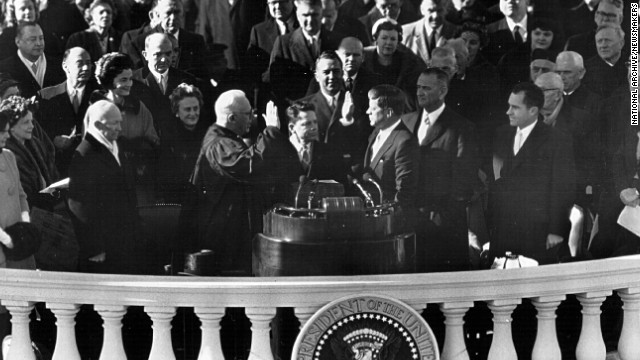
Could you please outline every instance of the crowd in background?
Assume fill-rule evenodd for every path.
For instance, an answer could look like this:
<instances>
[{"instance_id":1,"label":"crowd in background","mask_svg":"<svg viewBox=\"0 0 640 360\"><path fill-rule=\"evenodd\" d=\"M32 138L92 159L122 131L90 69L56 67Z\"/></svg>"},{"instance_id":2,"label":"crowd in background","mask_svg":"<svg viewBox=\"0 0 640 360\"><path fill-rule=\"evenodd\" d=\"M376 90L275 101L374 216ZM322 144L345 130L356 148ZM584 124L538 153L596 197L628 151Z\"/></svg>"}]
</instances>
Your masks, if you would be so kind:
<instances>
[{"instance_id":1,"label":"crowd in background","mask_svg":"<svg viewBox=\"0 0 640 360\"><path fill-rule=\"evenodd\" d=\"M199 175L213 177L218 198L208 203L207 213L189 213L208 229L196 237L194 248L212 247L229 263L225 269L234 274L250 274L250 242L256 228L255 198L270 193L274 199L262 199L257 215L275 201L278 185L298 181L300 175L310 175L309 164L314 163L314 177L334 177L352 192L346 173L357 177L361 167L382 182L387 201L397 201L417 235L422 271L447 271L481 267L483 252L491 259L509 250L546 263L638 253L638 238L615 224L622 206L638 204L638 130L629 126L630 102L628 75L630 40L629 5L620 0L343 0L76 0L5 0L0 38L0 138L3 149L0 176L19 169L20 185L13 177L1 180L10 195L23 194L17 207L0 203L0 230L25 219L20 215L29 207L55 211L68 207L78 241L80 270L104 272L140 272L135 267L139 232L135 207L155 203L186 203ZM69 203L39 191L70 176ZM245 250L229 250L229 242L243 242ZM282 153L296 164L285 166ZM0 235L0 242L11 247L11 241ZM307 154L309 141L318 144ZM401 128L402 135L389 134Z\"/></svg>"}]
</instances>

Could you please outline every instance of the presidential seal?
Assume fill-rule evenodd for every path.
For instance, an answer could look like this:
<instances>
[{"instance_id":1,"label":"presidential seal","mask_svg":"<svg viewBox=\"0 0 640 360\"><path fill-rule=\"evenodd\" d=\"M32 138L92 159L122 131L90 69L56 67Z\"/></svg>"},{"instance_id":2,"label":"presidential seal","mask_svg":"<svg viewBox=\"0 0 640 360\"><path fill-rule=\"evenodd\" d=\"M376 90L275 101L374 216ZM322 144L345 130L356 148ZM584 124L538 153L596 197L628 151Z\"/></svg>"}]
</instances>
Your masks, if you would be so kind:
<instances>
[{"instance_id":1,"label":"presidential seal","mask_svg":"<svg viewBox=\"0 0 640 360\"><path fill-rule=\"evenodd\" d=\"M382 295L357 295L337 300L325 306L310 318L301 331L296 340L292 355L292 360L440 360L437 342L430 328L421 315L404 303Z\"/></svg>"}]
</instances>

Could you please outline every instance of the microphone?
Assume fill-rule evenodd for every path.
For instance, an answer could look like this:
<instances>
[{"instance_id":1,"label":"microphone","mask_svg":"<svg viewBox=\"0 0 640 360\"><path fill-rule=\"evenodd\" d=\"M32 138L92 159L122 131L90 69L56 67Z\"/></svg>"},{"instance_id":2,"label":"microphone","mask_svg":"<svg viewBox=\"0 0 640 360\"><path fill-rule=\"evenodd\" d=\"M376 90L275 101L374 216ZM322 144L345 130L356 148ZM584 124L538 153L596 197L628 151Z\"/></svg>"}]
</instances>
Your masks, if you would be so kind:
<instances>
[{"instance_id":1,"label":"microphone","mask_svg":"<svg viewBox=\"0 0 640 360\"><path fill-rule=\"evenodd\" d=\"M363 180L370 183L374 184L379 192L380 196L380 205L384 204L383 203L383 192L381 187L379 183L372 177L370 173L369 174L368 172L363 174Z\"/></svg>"},{"instance_id":2,"label":"microphone","mask_svg":"<svg viewBox=\"0 0 640 360\"><path fill-rule=\"evenodd\" d=\"M298 208L298 200L299 194L303 186L306 182L307 180L307 176L303 175L302 174L299 178L299 184L298 188L296 192L295 199L295 207Z\"/></svg>"},{"instance_id":3,"label":"microphone","mask_svg":"<svg viewBox=\"0 0 640 360\"><path fill-rule=\"evenodd\" d=\"M347 175L348 180L355 186L356 186L361 193L363 195L365 199L367 204L374 204L370 194L363 188L358 179L350 175Z\"/></svg>"}]
</instances>

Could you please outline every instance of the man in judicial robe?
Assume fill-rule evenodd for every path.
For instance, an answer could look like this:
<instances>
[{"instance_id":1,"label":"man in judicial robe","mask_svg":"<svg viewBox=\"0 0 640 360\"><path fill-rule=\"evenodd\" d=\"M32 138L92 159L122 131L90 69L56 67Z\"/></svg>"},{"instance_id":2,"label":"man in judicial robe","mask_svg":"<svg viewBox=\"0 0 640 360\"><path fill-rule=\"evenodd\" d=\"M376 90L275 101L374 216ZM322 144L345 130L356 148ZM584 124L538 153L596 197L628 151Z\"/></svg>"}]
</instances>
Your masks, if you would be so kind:
<instances>
[{"instance_id":1,"label":"man in judicial robe","mask_svg":"<svg viewBox=\"0 0 640 360\"><path fill-rule=\"evenodd\" d=\"M530 83L520 83L514 87L509 99L509 123L497 129L494 139L494 171L495 181L491 186L489 198L489 217L491 241L490 250L491 257L504 257L506 251L532 258L543 264L558 262L558 251L560 246L567 238L562 235L567 233L569 228L568 214L575 198L575 178L572 141L571 137L545 124L540 117L540 111L544 104L544 95L541 89Z\"/></svg>"},{"instance_id":2,"label":"man in judicial robe","mask_svg":"<svg viewBox=\"0 0 640 360\"><path fill-rule=\"evenodd\" d=\"M274 110L268 112L266 129L260 134L254 144L249 147L241 137L248 132L252 121L252 108L244 93L239 90L230 90L220 95L215 104L216 122L209 129L203 141L201 153L196 165L192 182L202 193L200 202L195 210L197 241L197 249L212 249L219 274L226 275L250 276L252 267L252 237L262 230L262 214L271 204L268 189L291 174L280 174L277 159L287 141L278 128L279 124Z\"/></svg>"}]
</instances>

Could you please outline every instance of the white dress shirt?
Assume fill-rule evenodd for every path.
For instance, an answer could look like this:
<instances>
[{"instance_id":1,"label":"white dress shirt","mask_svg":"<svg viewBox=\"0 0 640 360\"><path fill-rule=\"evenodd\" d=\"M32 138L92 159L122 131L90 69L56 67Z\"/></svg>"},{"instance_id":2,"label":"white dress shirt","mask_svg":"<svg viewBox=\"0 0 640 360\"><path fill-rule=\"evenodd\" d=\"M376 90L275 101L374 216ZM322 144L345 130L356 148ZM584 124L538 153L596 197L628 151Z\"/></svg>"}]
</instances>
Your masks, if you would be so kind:
<instances>
[{"instance_id":1,"label":"white dress shirt","mask_svg":"<svg viewBox=\"0 0 640 360\"><path fill-rule=\"evenodd\" d=\"M524 42L526 42L528 37L527 28L528 15L526 13L525 15L521 21L517 23L510 18L509 17L505 17L508 26L511 33L513 34L515 26L518 25L520 28L520 34Z\"/></svg>"},{"instance_id":2,"label":"white dress shirt","mask_svg":"<svg viewBox=\"0 0 640 360\"><path fill-rule=\"evenodd\" d=\"M385 129L380 130L371 148L371 156L370 161L372 161L375 157L382 146L390 135L393 130L397 127L401 120L399 120Z\"/></svg>"},{"instance_id":3,"label":"white dress shirt","mask_svg":"<svg viewBox=\"0 0 640 360\"><path fill-rule=\"evenodd\" d=\"M17 53L20 59L27 68L42 89L47 66L46 56L43 54L35 61L37 62L32 62L25 58L18 49ZM37 72L34 72L32 66L36 63L38 67Z\"/></svg>"},{"instance_id":4,"label":"white dress shirt","mask_svg":"<svg viewBox=\"0 0 640 360\"><path fill-rule=\"evenodd\" d=\"M445 109L445 104L443 103L440 107L431 113L428 113L425 109L422 114L421 122L418 128L417 137L419 141L420 145L423 145L426 139L429 128L435 124L439 117ZM429 120L429 124L427 126L426 122L427 116Z\"/></svg>"},{"instance_id":5,"label":"white dress shirt","mask_svg":"<svg viewBox=\"0 0 640 360\"><path fill-rule=\"evenodd\" d=\"M515 138L514 143L514 155L517 155L520 150L524 145L527 139L531 133L538 121L536 120L535 122L521 129L519 128L517 129Z\"/></svg>"}]
</instances>

